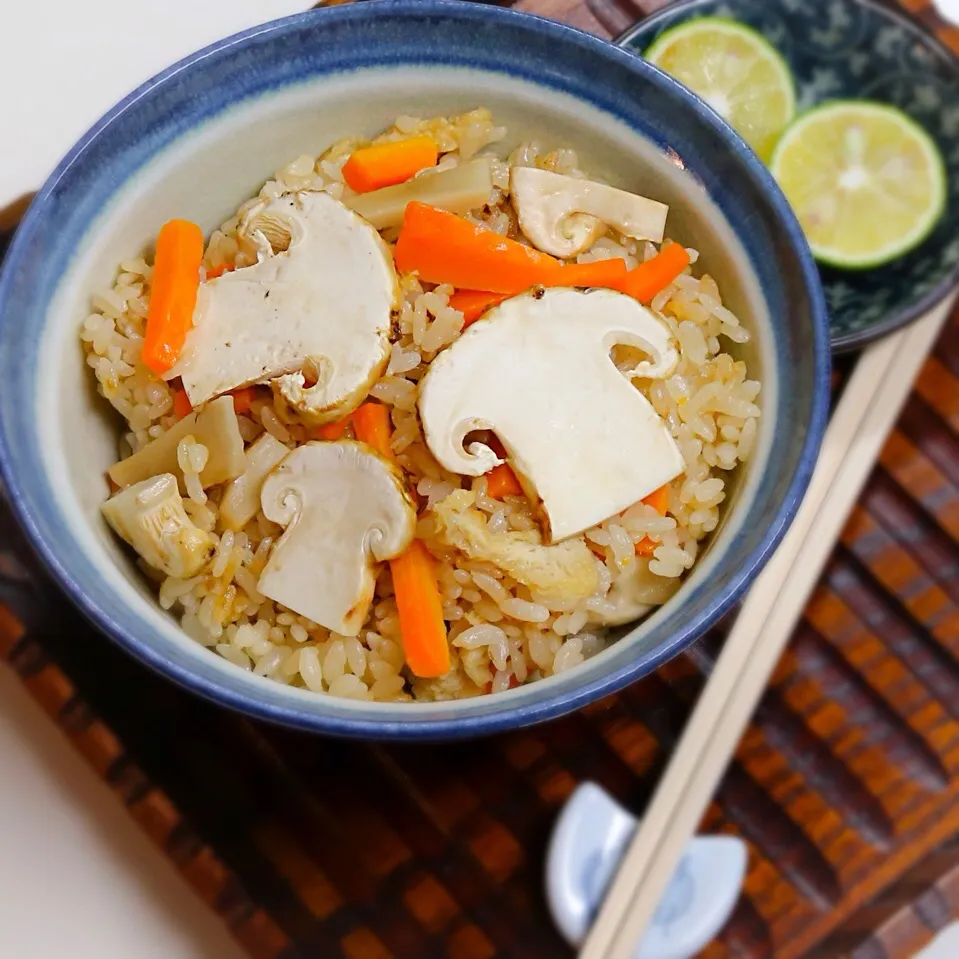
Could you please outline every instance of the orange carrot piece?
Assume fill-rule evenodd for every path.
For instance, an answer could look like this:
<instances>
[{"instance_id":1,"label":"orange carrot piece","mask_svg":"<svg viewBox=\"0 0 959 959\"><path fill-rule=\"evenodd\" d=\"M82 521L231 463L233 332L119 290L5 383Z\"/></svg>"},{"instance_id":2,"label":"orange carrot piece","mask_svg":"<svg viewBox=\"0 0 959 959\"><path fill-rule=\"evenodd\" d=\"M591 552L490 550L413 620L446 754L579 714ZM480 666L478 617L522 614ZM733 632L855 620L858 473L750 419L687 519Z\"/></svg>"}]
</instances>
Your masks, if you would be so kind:
<instances>
[{"instance_id":1,"label":"orange carrot piece","mask_svg":"<svg viewBox=\"0 0 959 959\"><path fill-rule=\"evenodd\" d=\"M467 326L506 296L520 293L534 286L609 287L619 289L630 275L623 260L616 258L581 264L561 264L554 258L468 221L454 214L414 201L406 208L403 225L395 248L396 267L402 273L417 271L421 279L434 283L449 283L460 289L451 297L451 305L463 312Z\"/></svg>"},{"instance_id":2,"label":"orange carrot piece","mask_svg":"<svg viewBox=\"0 0 959 959\"><path fill-rule=\"evenodd\" d=\"M589 263L564 265L557 271L551 267L541 282L542 286L597 287L614 287L624 282L628 272L624 261L618 257ZM509 294L475 290L457 290L449 299L449 305L464 314L464 330L490 309L508 298Z\"/></svg>"},{"instance_id":3,"label":"orange carrot piece","mask_svg":"<svg viewBox=\"0 0 959 959\"><path fill-rule=\"evenodd\" d=\"M655 256L628 272L621 282L614 287L644 303L648 303L660 292L676 279L690 263L690 258L684 247L678 243L671 243L660 250Z\"/></svg>"},{"instance_id":4,"label":"orange carrot piece","mask_svg":"<svg viewBox=\"0 0 959 959\"><path fill-rule=\"evenodd\" d=\"M356 193L363 193L404 182L421 170L435 166L438 160L438 148L430 136L417 136L402 140L374 145L356 150L349 158L342 168L343 179Z\"/></svg>"},{"instance_id":5,"label":"orange carrot piece","mask_svg":"<svg viewBox=\"0 0 959 959\"><path fill-rule=\"evenodd\" d=\"M615 288L620 284L624 283L629 273L626 268L625 261L618 257L608 259L582 263L564 265L558 273L543 283L544 286L593 287L600 288Z\"/></svg>"},{"instance_id":6,"label":"orange carrot piece","mask_svg":"<svg viewBox=\"0 0 959 959\"><path fill-rule=\"evenodd\" d=\"M643 499L644 503L651 506L661 515L665 515L667 511L669 502L669 485L665 484ZM648 557L652 556L658 545L648 537L645 537L634 546L636 555Z\"/></svg>"},{"instance_id":7,"label":"orange carrot piece","mask_svg":"<svg viewBox=\"0 0 959 959\"><path fill-rule=\"evenodd\" d=\"M369 445L383 457L391 460L395 459L391 444L392 428L389 409L385 405L373 402L365 402L353 412L352 417L353 424L357 439Z\"/></svg>"},{"instance_id":8,"label":"orange carrot piece","mask_svg":"<svg viewBox=\"0 0 959 959\"><path fill-rule=\"evenodd\" d=\"M422 541L414 540L404 553L390 562L405 659L414 675L424 678L433 678L446 674L450 668L450 657L440 591L433 560ZM367 401L351 414L357 438L387 458L394 459L391 443L391 424L388 407Z\"/></svg>"},{"instance_id":9,"label":"orange carrot piece","mask_svg":"<svg viewBox=\"0 0 959 959\"><path fill-rule=\"evenodd\" d=\"M643 499L643 502L647 505L651 506L661 515L665 515L667 511L669 503L669 484L665 484Z\"/></svg>"},{"instance_id":10,"label":"orange carrot piece","mask_svg":"<svg viewBox=\"0 0 959 959\"><path fill-rule=\"evenodd\" d=\"M459 289L478 290L514 295L545 281L560 268L560 263L552 257L509 239L454 214L414 201L407 205L403 223L394 253L396 267L400 273L417 272L421 280L432 283L448 283Z\"/></svg>"},{"instance_id":11,"label":"orange carrot piece","mask_svg":"<svg viewBox=\"0 0 959 959\"><path fill-rule=\"evenodd\" d=\"M340 420L322 425L314 429L312 433L312 438L320 440L333 441L341 439L345 434L347 429L351 422L352 415L348 415Z\"/></svg>"},{"instance_id":12,"label":"orange carrot piece","mask_svg":"<svg viewBox=\"0 0 959 959\"><path fill-rule=\"evenodd\" d=\"M515 474L507 463L502 463L485 474L487 481L487 495L493 498L501 499L507 495L523 495L523 490ZM485 444L501 459L507 459L507 451L499 439L495 434L490 434Z\"/></svg>"},{"instance_id":13,"label":"orange carrot piece","mask_svg":"<svg viewBox=\"0 0 959 959\"><path fill-rule=\"evenodd\" d=\"M193 408L185 391L180 388L173 393L173 410L177 420L182 419L191 413Z\"/></svg>"},{"instance_id":14,"label":"orange carrot piece","mask_svg":"<svg viewBox=\"0 0 959 959\"><path fill-rule=\"evenodd\" d=\"M232 391L234 410L237 415L243 415L247 413L255 396L255 387L243 387Z\"/></svg>"},{"instance_id":15,"label":"orange carrot piece","mask_svg":"<svg viewBox=\"0 0 959 959\"><path fill-rule=\"evenodd\" d=\"M209 268L206 272L206 276L207 280L213 279L217 278L225 273L232 272L236 266L225 263L215 267Z\"/></svg>"},{"instance_id":16,"label":"orange carrot piece","mask_svg":"<svg viewBox=\"0 0 959 959\"><path fill-rule=\"evenodd\" d=\"M446 626L443 615L442 601L433 559L421 540L414 540L405 552L390 563L403 647L406 661L414 675L424 678L434 678L446 674L450 668L450 657Z\"/></svg>"},{"instance_id":17,"label":"orange carrot piece","mask_svg":"<svg viewBox=\"0 0 959 959\"><path fill-rule=\"evenodd\" d=\"M457 290L449 299L449 306L463 313L464 317L464 329L471 325L490 309L509 298L509 294L493 293L485 291L467 290Z\"/></svg>"},{"instance_id":18,"label":"orange carrot piece","mask_svg":"<svg viewBox=\"0 0 959 959\"><path fill-rule=\"evenodd\" d=\"M159 376L165 373L176 363L192 323L200 279L199 272L203 256L203 235L198 225L185 220L171 220L162 227L157 240L152 286L142 353L143 363L154 373Z\"/></svg>"},{"instance_id":19,"label":"orange carrot piece","mask_svg":"<svg viewBox=\"0 0 959 959\"><path fill-rule=\"evenodd\" d=\"M487 482L487 495L492 498L501 499L508 495L516 496L523 495L523 490L514 472L508 464L502 463L485 474Z\"/></svg>"}]
</instances>

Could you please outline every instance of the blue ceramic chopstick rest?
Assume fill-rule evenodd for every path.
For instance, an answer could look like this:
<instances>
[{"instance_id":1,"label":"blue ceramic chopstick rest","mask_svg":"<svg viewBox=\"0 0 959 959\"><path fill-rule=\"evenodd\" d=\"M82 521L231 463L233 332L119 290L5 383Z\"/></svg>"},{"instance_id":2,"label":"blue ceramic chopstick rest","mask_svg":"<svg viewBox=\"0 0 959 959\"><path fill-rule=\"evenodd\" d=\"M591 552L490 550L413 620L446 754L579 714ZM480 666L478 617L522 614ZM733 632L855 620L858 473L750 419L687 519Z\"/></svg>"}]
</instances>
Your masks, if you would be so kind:
<instances>
[{"instance_id":1,"label":"blue ceramic chopstick rest","mask_svg":"<svg viewBox=\"0 0 959 959\"><path fill-rule=\"evenodd\" d=\"M556 823L547 856L546 882L548 905L561 934L573 945L581 944L639 821L594 783L583 783L571 796ZM693 837L642 940L636 946L635 959L690 959L718 934L727 921L739 897L747 865L747 847L739 838L724 836Z\"/></svg>"}]
</instances>

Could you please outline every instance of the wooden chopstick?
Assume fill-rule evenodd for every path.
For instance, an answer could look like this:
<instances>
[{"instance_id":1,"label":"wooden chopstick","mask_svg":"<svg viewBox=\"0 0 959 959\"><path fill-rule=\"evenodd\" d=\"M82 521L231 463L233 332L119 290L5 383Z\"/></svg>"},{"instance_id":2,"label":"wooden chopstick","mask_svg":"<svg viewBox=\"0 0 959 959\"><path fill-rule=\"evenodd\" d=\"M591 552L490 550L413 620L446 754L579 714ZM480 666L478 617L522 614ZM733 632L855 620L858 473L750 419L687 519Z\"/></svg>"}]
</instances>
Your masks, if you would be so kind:
<instances>
[{"instance_id":1,"label":"wooden chopstick","mask_svg":"<svg viewBox=\"0 0 959 959\"><path fill-rule=\"evenodd\" d=\"M790 530L748 594L664 776L629 847L580 954L580 959L632 959L641 936L718 784L857 497L931 347L952 307L952 298L913 325L869 348L859 361L832 416L809 489Z\"/></svg>"}]
</instances>

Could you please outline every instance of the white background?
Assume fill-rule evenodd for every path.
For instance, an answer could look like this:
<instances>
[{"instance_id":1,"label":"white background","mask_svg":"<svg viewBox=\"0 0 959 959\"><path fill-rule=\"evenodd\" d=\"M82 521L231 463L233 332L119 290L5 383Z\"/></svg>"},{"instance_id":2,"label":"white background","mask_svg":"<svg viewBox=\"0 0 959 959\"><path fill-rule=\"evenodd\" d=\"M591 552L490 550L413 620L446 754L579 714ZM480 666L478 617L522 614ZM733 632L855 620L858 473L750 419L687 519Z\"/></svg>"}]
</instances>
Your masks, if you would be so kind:
<instances>
[{"instance_id":1,"label":"white background","mask_svg":"<svg viewBox=\"0 0 959 959\"><path fill-rule=\"evenodd\" d=\"M242 955L217 919L192 893L162 854L144 837L130 817L4 667L0 665L0 955L28 959L68 956L72 959L237 959ZM309 0L133 0L20 0L4 3L0 48L0 208L36 188L69 145L114 102L133 87L174 60L230 32L306 7ZM939 0L943 12L959 21L959 0ZM956 956L959 945L942 943L942 956Z\"/></svg>"},{"instance_id":2,"label":"white background","mask_svg":"<svg viewBox=\"0 0 959 959\"><path fill-rule=\"evenodd\" d=\"M936 0L936 4L943 16L955 22L959 23L959 0Z\"/></svg>"},{"instance_id":3,"label":"white background","mask_svg":"<svg viewBox=\"0 0 959 959\"><path fill-rule=\"evenodd\" d=\"M135 86L178 59L226 35L269 19L307 9L313 0L125 0L4 0L0 44L0 207L26 192L33 192L67 149L93 122Z\"/></svg>"}]
</instances>

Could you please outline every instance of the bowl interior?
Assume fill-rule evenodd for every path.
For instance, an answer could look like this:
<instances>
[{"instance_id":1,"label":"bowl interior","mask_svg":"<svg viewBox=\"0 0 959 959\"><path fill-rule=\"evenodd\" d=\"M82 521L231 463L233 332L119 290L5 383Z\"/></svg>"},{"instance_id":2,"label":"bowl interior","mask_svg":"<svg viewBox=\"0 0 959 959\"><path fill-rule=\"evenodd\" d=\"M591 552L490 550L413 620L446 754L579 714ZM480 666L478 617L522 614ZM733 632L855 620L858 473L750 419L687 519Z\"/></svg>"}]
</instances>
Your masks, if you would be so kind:
<instances>
[{"instance_id":1,"label":"bowl interior","mask_svg":"<svg viewBox=\"0 0 959 959\"><path fill-rule=\"evenodd\" d=\"M569 30L515 14L440 3L382 3L375 16L354 7L292 18L234 40L168 72L129 98L81 143L45 187L16 240L0 282L0 436L4 474L14 504L42 554L78 604L106 631L147 663L203 694L266 718L343 734L425 736L464 734L532 721L577 706L650 670L690 641L727 609L783 530L805 483L823 426L827 361L824 314L799 230L758 164L692 97L633 58ZM299 154L317 154L341 136L377 132L397 115L457 112L479 105L490 107L513 143L532 137L579 150L583 167L671 203L670 234L702 251L703 268L717 276L726 298L756 332L750 351L751 374L763 379L763 421L756 453L736 485L720 531L676 599L580 669L497 696L445 704L361 704L291 689L243 672L191 641L157 604L152 591L103 524L98 507L108 493L103 473L115 459L119 423L95 392L76 338L92 292L110 287L118 261L147 248L163 220L182 215L212 230L278 168ZM556 62L565 63L562 79L552 74Z\"/></svg>"},{"instance_id":2,"label":"bowl interior","mask_svg":"<svg viewBox=\"0 0 959 959\"><path fill-rule=\"evenodd\" d=\"M868 0L807 0L797 4L784 0L691 0L672 7L632 28L620 41L623 46L641 55L663 32L690 18L718 15L742 21L762 33L786 58L797 84L797 112L833 99L868 99L893 104L914 118L935 138L945 160L948 178L948 206L936 229L919 247L891 264L870 270L853 271L822 267L821 274L830 315L833 350L856 349L921 315L952 289L959 275L959 73L959 63L949 51L906 16Z\"/></svg>"}]
</instances>

